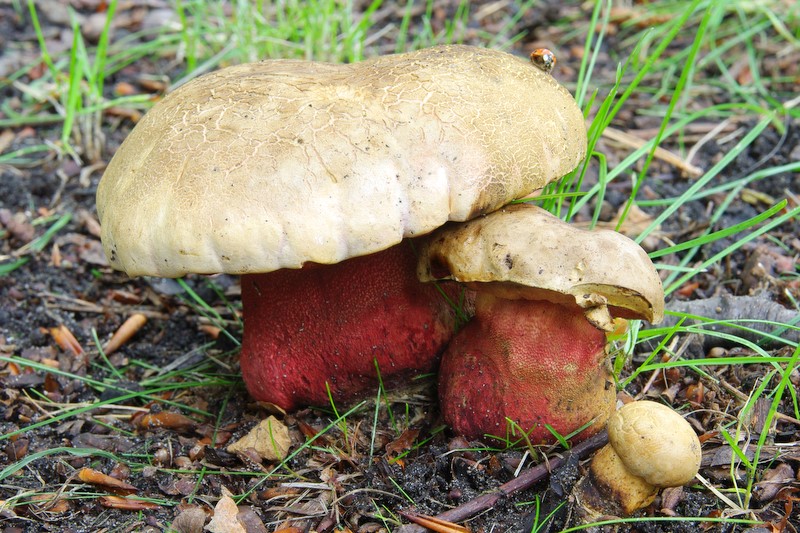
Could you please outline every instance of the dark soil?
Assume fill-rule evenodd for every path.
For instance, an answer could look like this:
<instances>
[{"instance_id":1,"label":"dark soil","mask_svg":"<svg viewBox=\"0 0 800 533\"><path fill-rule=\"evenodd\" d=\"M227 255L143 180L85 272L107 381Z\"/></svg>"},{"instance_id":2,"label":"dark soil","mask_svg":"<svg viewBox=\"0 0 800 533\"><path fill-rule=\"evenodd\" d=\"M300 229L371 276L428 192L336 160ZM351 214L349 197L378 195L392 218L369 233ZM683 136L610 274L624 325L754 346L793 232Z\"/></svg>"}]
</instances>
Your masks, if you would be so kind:
<instances>
[{"instance_id":1,"label":"dark soil","mask_svg":"<svg viewBox=\"0 0 800 533\"><path fill-rule=\"evenodd\" d=\"M344 434L330 409L307 409L278 416L289 428L294 450L309 439L317 439L273 473L273 464L227 452L225 448L273 411L250 400L239 378L235 344L198 312L185 290L174 281L132 279L108 268L100 246L93 200L103 165L134 124L111 113L103 118L104 148L98 161L46 153L25 164L0 166L0 255L10 264L25 244L42 235L63 215L71 218L42 249L18 256L28 261L0 279L0 434L14 434L0 442L0 469L25 461L21 468L0 471L0 530L7 532L163 531L180 515L201 508L208 519L224 488L234 494L250 494L238 506L248 531L386 531L404 510L431 516L470 501L514 478L522 461L523 470L559 450L496 450L497 442L467 442L440 425L433 378L390 392L373 432L373 403L348 417L348 433ZM705 379L683 367L637 378L621 395L641 395L680 408L704 441L703 477L733 500L731 449L719 432L720 425L737 416L750 393L766 381L766 391L774 390L780 378L768 364L712 368ZM799 221L794 219L756 239L696 277L675 293L675 299L700 300L721 294L759 296L789 311L798 296ZM785 466L776 491L763 484L747 518L766 525L642 522L621 531L798 531L799 427L790 393L785 395L761 456L759 481ZM537 501L541 518L555 512L551 525L538 531L557 531L575 522L575 508L569 490L586 469L575 457L533 487L506 497L468 522L472 531L532 531ZM799 160L800 122L788 119L783 133L771 125L708 185L712 188L760 170ZM758 195L739 195L713 229L729 227L763 212L773 200L787 199L796 208L800 175L780 172L758 181ZM729 517L721 500L699 484L661 496L642 515L655 517ZM36 42L29 19L0 3L0 49L6 50L0 75L7 76L35 56ZM219 312L232 335L240 337L237 279L226 276L187 278L186 284ZM660 228L659 237L679 242L693 238L709 225L709 216L725 195L721 192L684 206ZM561 38L548 31L548 21L572 15L578 29L590 14L553 6L531 10L518 25L530 33L514 49L520 53ZM640 196L648 199L675 198L694 183L672 166L655 160ZM154 502L152 508L121 509L107 484L87 484L76 476L86 466L135 485L137 497ZM726 133L705 143L692 162L707 171L757 122L751 118L732 122ZM146 315L147 323L105 363L92 340L106 341L134 312ZM692 355L747 355L750 349L709 338L677 339L673 349ZM60 126L11 127L6 152L60 139ZM629 53L623 27L605 42L597 77L612 80L617 59ZM126 68L107 84L140 81L142 73L176 76L175 67L141 61ZM161 378L188 384L150 397L114 400L112 405L87 408L91 404L141 390ZM567 83L574 78L579 43L561 45L555 75ZM632 111L623 113L613 127L627 131L656 129L661 119ZM608 221L628 197L630 183L621 179L609 188L602 211ZM44 17L44 33L55 40L68 29L66 20ZM695 262L709 258L734 242L732 237L705 246ZM9 102L24 98L17 87L4 83L1 96ZM602 141L609 157L624 158L630 149ZM753 444L759 437L758 415L747 426ZM764 394L754 412L766 414L772 396ZM792 352L777 343L766 348L786 357ZM74 455L67 449L90 449L111 452ZM683 140L689 147L706 132L689 134ZM789 84L772 88L777 96L793 91ZM741 487L745 470L740 465L732 471ZM87 409L59 418L62 408ZM145 413L159 417L153 425L142 421ZM649 355L642 345L632 364ZM202 522L179 529L201 532ZM444 3L439 18L446 17L450 5ZM189 418L169 419L168 413L179 413ZM678 257L663 257L662 262L677 263ZM800 384L796 369L790 387Z\"/></svg>"}]
</instances>

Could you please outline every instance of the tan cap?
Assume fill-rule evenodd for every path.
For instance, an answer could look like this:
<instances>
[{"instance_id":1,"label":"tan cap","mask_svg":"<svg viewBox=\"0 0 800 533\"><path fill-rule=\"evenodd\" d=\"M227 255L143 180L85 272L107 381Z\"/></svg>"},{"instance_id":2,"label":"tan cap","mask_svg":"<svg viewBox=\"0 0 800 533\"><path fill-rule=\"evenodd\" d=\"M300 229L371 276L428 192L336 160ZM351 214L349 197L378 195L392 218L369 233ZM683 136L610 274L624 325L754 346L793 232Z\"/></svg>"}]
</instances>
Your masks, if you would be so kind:
<instances>
[{"instance_id":1,"label":"tan cap","mask_svg":"<svg viewBox=\"0 0 800 533\"><path fill-rule=\"evenodd\" d=\"M656 487L670 487L683 485L691 481L699 471L702 455L699 439L689 423L679 414L667 406L651 401L636 401L623 406L611 416L607 425L610 444L629 472Z\"/></svg>"},{"instance_id":2,"label":"tan cap","mask_svg":"<svg viewBox=\"0 0 800 533\"><path fill-rule=\"evenodd\" d=\"M418 275L421 280L453 279L481 291L490 291L504 298L542 299L557 303L575 302L584 309L588 319L600 329L612 329L610 315L644 319L656 323L664 317L664 293L658 273L644 250L629 238L610 230L583 230L567 224L541 208L528 204L517 204L466 223L446 226L430 237L420 252Z\"/></svg>"},{"instance_id":3,"label":"tan cap","mask_svg":"<svg viewBox=\"0 0 800 533\"><path fill-rule=\"evenodd\" d=\"M607 425L609 443L596 453L591 463L588 475L579 482L574 494L579 504L578 511L587 522L595 521L603 516L612 515L627 516L653 503L659 488L680 486L690 482L698 472L702 458L701 443L690 425L682 416L666 406L652 401L636 401L627 404L610 416Z\"/></svg>"},{"instance_id":4,"label":"tan cap","mask_svg":"<svg viewBox=\"0 0 800 533\"><path fill-rule=\"evenodd\" d=\"M466 46L443 46L346 65L274 60L225 68L187 83L159 102L132 131L110 163L97 190L97 205L104 248L112 266L133 275L179 276L189 272L242 274L300 267L307 262L328 264L386 249L406 237L426 234L450 220L462 221L493 210L570 172L586 154L585 120L571 95L551 77L526 61L503 52Z\"/></svg>"}]
</instances>

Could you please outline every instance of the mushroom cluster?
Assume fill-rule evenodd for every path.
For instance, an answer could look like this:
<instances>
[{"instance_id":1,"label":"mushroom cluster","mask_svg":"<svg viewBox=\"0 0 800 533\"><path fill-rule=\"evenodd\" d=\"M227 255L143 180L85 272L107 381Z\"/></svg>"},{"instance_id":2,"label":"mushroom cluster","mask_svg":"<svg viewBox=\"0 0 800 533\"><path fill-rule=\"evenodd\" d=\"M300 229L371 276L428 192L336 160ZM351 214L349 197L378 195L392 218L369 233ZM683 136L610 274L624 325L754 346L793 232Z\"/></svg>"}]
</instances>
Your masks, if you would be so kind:
<instances>
[{"instance_id":1,"label":"mushroom cluster","mask_svg":"<svg viewBox=\"0 0 800 533\"><path fill-rule=\"evenodd\" d=\"M584 158L586 147L585 120L571 95L543 70L506 53L469 46L443 46L346 65L275 60L226 68L193 80L168 95L148 112L116 152L97 189L97 205L103 244L111 266L132 275L175 277L190 273L240 273L245 328L240 363L251 396L290 409L303 404L318 404L347 399L376 385L377 366L384 377L429 370L452 335L454 322L450 301L458 299L458 286L445 289L419 283L415 274L417 239L450 221L465 221L495 210L570 172Z\"/></svg>"}]
</instances>

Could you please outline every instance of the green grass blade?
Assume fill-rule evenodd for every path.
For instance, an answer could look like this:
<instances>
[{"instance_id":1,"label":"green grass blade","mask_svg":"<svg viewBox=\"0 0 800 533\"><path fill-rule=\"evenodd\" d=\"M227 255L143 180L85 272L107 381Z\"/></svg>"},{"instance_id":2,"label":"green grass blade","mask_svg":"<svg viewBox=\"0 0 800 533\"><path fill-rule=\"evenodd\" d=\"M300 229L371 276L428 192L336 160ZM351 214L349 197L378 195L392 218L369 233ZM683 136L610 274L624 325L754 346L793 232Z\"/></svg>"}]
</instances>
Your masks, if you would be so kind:
<instances>
[{"instance_id":1,"label":"green grass blade","mask_svg":"<svg viewBox=\"0 0 800 533\"><path fill-rule=\"evenodd\" d=\"M43 450L29 454L17 461L0 470L0 481L4 480L26 466L40 459L54 455L60 455L64 454L79 457L103 457L118 463L122 462L119 457L112 453L98 449L85 448L57 447Z\"/></svg>"}]
</instances>

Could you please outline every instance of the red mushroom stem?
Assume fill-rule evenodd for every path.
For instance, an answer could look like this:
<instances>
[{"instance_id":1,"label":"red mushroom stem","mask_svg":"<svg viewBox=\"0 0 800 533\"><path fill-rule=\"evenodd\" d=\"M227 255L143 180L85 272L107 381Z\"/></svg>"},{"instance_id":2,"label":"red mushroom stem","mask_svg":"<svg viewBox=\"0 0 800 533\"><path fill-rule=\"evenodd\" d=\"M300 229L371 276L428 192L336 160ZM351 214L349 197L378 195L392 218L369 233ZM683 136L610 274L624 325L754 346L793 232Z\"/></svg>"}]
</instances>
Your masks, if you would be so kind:
<instances>
[{"instance_id":1,"label":"red mushroom stem","mask_svg":"<svg viewBox=\"0 0 800 533\"><path fill-rule=\"evenodd\" d=\"M439 387L440 405L449 425L468 438L479 438L490 428L493 435L505 435L507 426L506 415L526 431L530 430L528 437L532 443L554 442L546 423L563 436L593 420L593 424L573 440L583 440L601 429L614 408L615 388L607 359L605 333L595 328L586 320L583 310L574 304L560 304L522 299L512 300L501 299L487 292L478 292L475 303L475 316L450 343L442 358Z\"/></svg>"},{"instance_id":2,"label":"red mushroom stem","mask_svg":"<svg viewBox=\"0 0 800 533\"><path fill-rule=\"evenodd\" d=\"M241 281L245 327L241 353L241 368L247 388L256 400L270 402L288 410L304 405L328 404L327 382L334 400L341 401L352 399L365 392L374 392L377 381L376 361L384 380L391 377L393 382L402 377L433 371L443 348L452 335L455 327L454 313L447 301L435 286L420 283L416 276L416 256L411 243L405 242L381 252L332 265L308 265L298 270L281 270L265 274L243 275Z\"/></svg>"}]
</instances>

